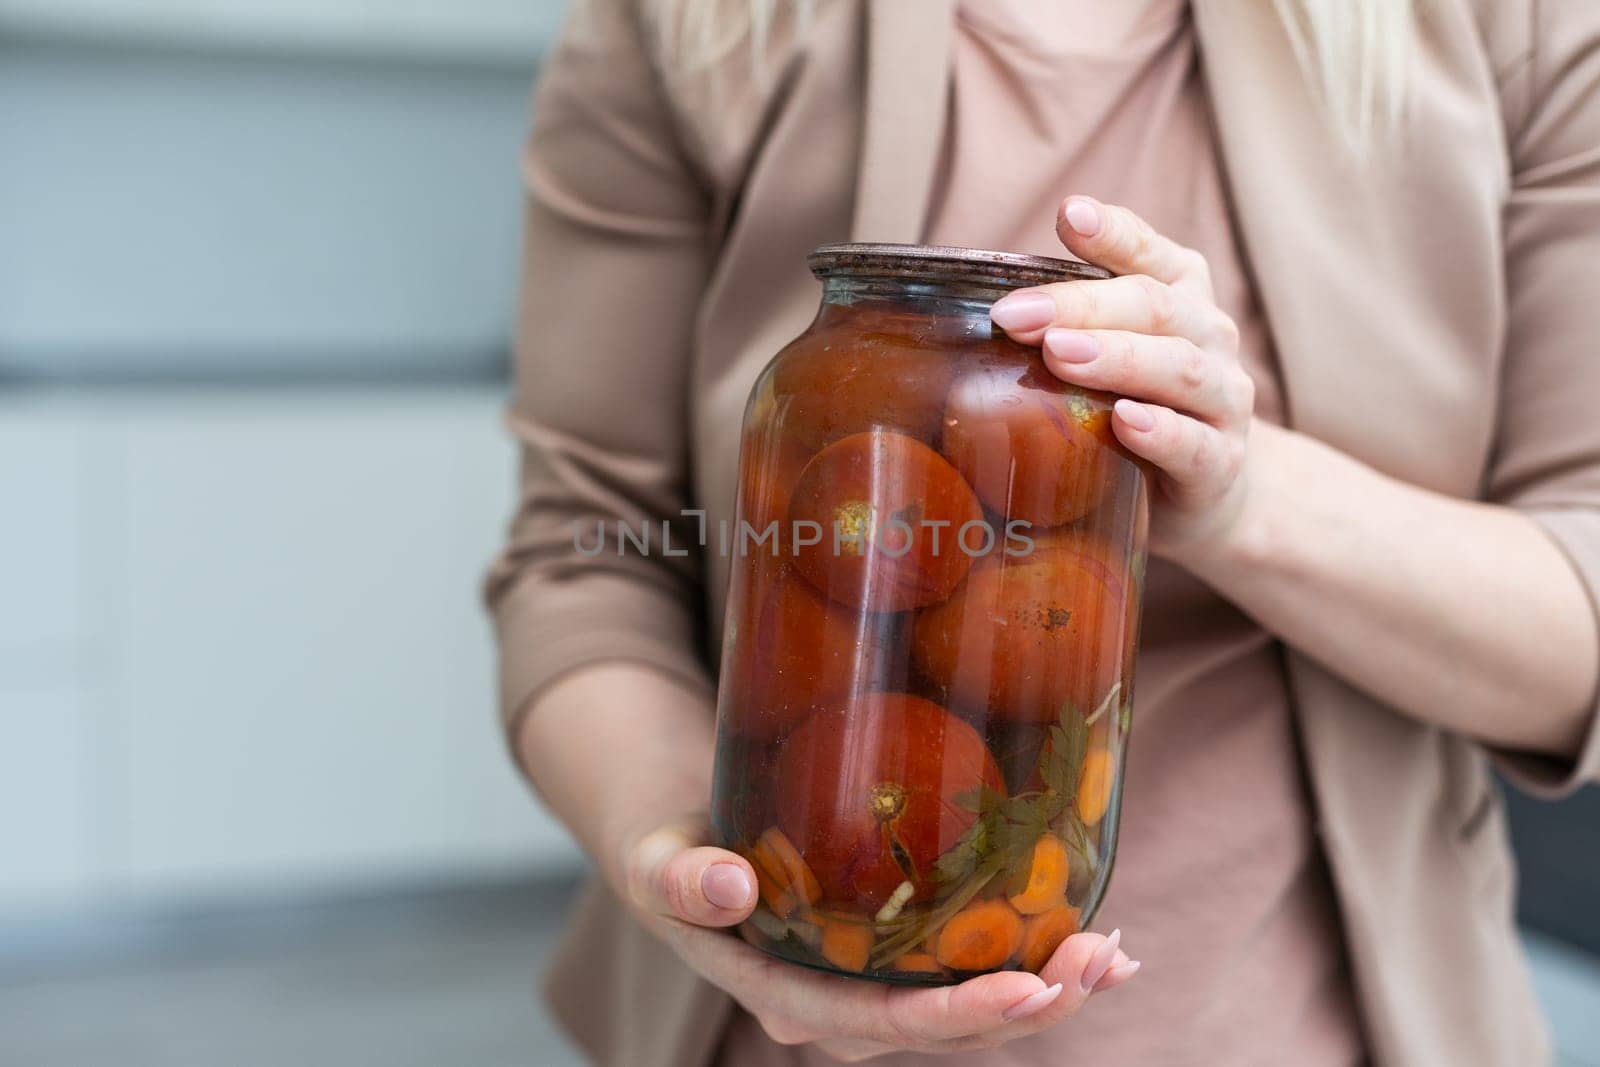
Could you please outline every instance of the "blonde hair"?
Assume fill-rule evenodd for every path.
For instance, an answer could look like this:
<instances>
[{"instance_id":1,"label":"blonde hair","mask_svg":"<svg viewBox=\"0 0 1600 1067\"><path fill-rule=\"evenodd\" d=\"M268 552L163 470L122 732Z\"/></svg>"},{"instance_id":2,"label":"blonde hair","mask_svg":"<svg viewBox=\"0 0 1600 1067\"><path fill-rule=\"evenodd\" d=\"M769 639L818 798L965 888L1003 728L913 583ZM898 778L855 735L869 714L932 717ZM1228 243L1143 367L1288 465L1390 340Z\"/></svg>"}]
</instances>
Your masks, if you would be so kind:
<instances>
[{"instance_id":1,"label":"blonde hair","mask_svg":"<svg viewBox=\"0 0 1600 1067\"><path fill-rule=\"evenodd\" d=\"M1351 144L1364 149L1393 135L1399 129L1405 104L1405 88L1414 46L1414 0L1272 0L1287 28L1301 67L1316 86L1333 127Z\"/></svg>"},{"instance_id":2,"label":"blonde hair","mask_svg":"<svg viewBox=\"0 0 1600 1067\"><path fill-rule=\"evenodd\" d=\"M1331 125L1348 143L1359 148L1370 147L1398 129L1404 105L1404 88L1413 46L1414 0L1271 0L1287 30L1300 65L1320 96ZM817 0L647 0L646 7L664 69L674 75L687 75L711 66L741 49L749 49L758 76L765 73L766 48L780 19L793 20L795 33L802 34Z\"/></svg>"}]
</instances>

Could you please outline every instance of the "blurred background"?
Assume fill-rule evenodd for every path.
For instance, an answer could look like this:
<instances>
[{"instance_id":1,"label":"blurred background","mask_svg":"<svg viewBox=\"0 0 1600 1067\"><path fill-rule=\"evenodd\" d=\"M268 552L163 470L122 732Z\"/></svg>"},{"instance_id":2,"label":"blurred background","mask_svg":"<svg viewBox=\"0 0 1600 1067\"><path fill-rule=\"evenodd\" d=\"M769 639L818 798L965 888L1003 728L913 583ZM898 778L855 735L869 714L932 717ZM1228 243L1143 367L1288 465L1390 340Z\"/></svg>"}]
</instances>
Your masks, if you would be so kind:
<instances>
[{"instance_id":1,"label":"blurred background","mask_svg":"<svg viewBox=\"0 0 1600 1067\"><path fill-rule=\"evenodd\" d=\"M490 632L476 586L509 512L514 455L500 428L520 240L517 156L539 58L560 25L566 0L0 0L0 1065L577 1063L538 1010L533 983L582 863L569 840L517 782L496 734ZM1523 919L1566 1064L1600 1064L1600 805L1593 790L1559 806L1510 800L1523 869Z\"/></svg>"}]
</instances>

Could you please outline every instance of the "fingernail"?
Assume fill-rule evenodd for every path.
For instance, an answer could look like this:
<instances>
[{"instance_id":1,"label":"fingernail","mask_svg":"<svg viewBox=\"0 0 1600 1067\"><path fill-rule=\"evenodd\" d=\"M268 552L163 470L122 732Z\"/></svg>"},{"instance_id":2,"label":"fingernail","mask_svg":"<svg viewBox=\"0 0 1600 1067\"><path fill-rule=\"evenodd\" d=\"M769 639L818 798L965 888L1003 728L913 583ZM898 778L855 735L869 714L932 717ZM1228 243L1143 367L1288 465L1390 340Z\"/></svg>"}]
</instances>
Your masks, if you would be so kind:
<instances>
[{"instance_id":1,"label":"fingernail","mask_svg":"<svg viewBox=\"0 0 1600 1067\"><path fill-rule=\"evenodd\" d=\"M1081 364L1092 362L1100 353L1100 344L1092 335L1074 330L1053 327L1044 334L1043 345L1048 353L1068 363Z\"/></svg>"},{"instance_id":2,"label":"fingernail","mask_svg":"<svg viewBox=\"0 0 1600 1067\"><path fill-rule=\"evenodd\" d=\"M1120 928L1113 931L1106 940L1091 956L1086 965L1080 980L1083 991L1092 991L1097 982L1107 973L1115 958L1120 939Z\"/></svg>"},{"instance_id":3,"label":"fingernail","mask_svg":"<svg viewBox=\"0 0 1600 1067\"><path fill-rule=\"evenodd\" d=\"M1146 405L1126 399L1118 399L1114 406L1115 413L1129 426L1136 431L1147 432L1155 428L1155 419L1153 414Z\"/></svg>"},{"instance_id":4,"label":"fingernail","mask_svg":"<svg viewBox=\"0 0 1600 1067\"><path fill-rule=\"evenodd\" d=\"M1133 976L1141 967L1140 961L1134 960L1128 960L1110 969L1096 984L1093 991L1100 992L1120 984Z\"/></svg>"},{"instance_id":5,"label":"fingernail","mask_svg":"<svg viewBox=\"0 0 1600 1067\"><path fill-rule=\"evenodd\" d=\"M1101 214L1097 207L1089 201L1080 199L1071 199L1067 204L1064 211L1065 218L1071 228L1082 236L1091 237L1097 235L1102 230L1102 221Z\"/></svg>"},{"instance_id":6,"label":"fingernail","mask_svg":"<svg viewBox=\"0 0 1600 1067\"><path fill-rule=\"evenodd\" d=\"M1004 1020L1011 1022L1036 1014L1050 1005L1063 991L1062 983L1056 983L1050 987L1040 990L1007 1008L1002 1014Z\"/></svg>"},{"instance_id":7,"label":"fingernail","mask_svg":"<svg viewBox=\"0 0 1600 1067\"><path fill-rule=\"evenodd\" d=\"M1038 292L1021 292L1007 295L993 305L990 314L991 320L1006 331L1027 331L1044 328L1050 324L1055 315L1055 303L1049 296Z\"/></svg>"},{"instance_id":8,"label":"fingernail","mask_svg":"<svg viewBox=\"0 0 1600 1067\"><path fill-rule=\"evenodd\" d=\"M740 909L750 902L753 891L750 879L741 868L733 864L721 863L710 866L702 876L702 890L706 898L715 906L726 909Z\"/></svg>"}]
</instances>

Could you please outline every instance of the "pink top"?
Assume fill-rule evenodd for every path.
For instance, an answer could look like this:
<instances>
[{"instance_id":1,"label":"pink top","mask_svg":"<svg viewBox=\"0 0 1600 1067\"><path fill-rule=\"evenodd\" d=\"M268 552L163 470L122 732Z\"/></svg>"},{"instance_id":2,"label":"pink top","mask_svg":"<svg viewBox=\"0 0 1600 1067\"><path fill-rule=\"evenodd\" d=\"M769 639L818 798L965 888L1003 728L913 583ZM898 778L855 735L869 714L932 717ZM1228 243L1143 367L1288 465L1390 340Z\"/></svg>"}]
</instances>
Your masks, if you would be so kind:
<instances>
[{"instance_id":1,"label":"pink top","mask_svg":"<svg viewBox=\"0 0 1600 1067\"><path fill-rule=\"evenodd\" d=\"M1114 875L1095 929L1123 928L1126 949L1145 966L1129 985L1092 1001L1079 1016L1042 1035L958 1059L974 1067L1062 1064L1348 1064L1365 1058L1324 858L1318 846L1278 648L1268 634L1194 578L1170 565L1151 561L1120 835ZM927 241L1061 256L1051 225L1062 197L1076 191L1134 208L1158 229L1208 256L1220 304L1242 328L1242 359L1257 383L1257 411L1264 419L1282 418L1282 392L1268 335L1232 227L1186 0L963 0L959 12L947 141ZM735 1067L832 1063L814 1050L775 1046L748 1016L738 1015L726 1037L720 1062ZM872 1060L887 1067L926 1061L912 1055Z\"/></svg>"}]
</instances>

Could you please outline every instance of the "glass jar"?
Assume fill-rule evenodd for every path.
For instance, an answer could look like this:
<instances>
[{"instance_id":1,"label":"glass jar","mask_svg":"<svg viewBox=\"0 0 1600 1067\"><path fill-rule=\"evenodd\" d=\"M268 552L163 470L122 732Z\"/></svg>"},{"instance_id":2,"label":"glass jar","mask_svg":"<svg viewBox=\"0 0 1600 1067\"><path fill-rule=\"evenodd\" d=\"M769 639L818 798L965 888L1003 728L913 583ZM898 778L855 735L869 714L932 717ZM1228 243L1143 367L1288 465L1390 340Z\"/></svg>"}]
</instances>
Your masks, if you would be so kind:
<instances>
[{"instance_id":1,"label":"glass jar","mask_svg":"<svg viewBox=\"0 0 1600 1067\"><path fill-rule=\"evenodd\" d=\"M823 246L808 261L825 286L817 319L760 374L745 415L722 667L713 820L721 844L746 856L758 872L760 904L740 932L764 951L800 964L900 983L941 984L1000 969L1040 969L1061 940L1088 922L1104 894L1114 854L1144 566L1148 505L1146 472L1112 437L1109 396L1072 387L1049 374L1037 349L1015 343L990 325L990 305L1014 287L1108 275L1082 263L962 249L860 244Z\"/></svg>"}]
</instances>

